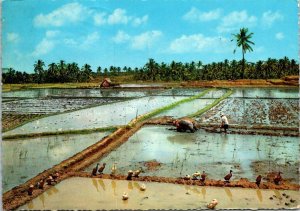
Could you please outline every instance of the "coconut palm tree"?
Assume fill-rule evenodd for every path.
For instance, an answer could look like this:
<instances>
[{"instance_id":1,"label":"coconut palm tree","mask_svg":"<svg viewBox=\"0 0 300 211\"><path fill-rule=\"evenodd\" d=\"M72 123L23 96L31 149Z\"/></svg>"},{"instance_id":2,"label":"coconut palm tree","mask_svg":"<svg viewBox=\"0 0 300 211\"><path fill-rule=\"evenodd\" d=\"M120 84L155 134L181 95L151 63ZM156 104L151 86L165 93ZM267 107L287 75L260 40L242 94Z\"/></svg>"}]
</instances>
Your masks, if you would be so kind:
<instances>
[{"instance_id":1,"label":"coconut palm tree","mask_svg":"<svg viewBox=\"0 0 300 211\"><path fill-rule=\"evenodd\" d=\"M43 66L44 68L45 64L42 60L39 59L34 65L34 69L36 77L37 82L39 83L43 82L43 77L44 71Z\"/></svg>"},{"instance_id":2,"label":"coconut palm tree","mask_svg":"<svg viewBox=\"0 0 300 211\"><path fill-rule=\"evenodd\" d=\"M239 47L243 48L242 49L242 78L244 78L245 63L245 59L244 56L247 51L253 51L251 45L256 45L250 40L252 37L253 33L248 33L248 28L241 28L239 33L235 34L233 34L234 38L231 41L235 40L236 42L237 47L235 48L234 53L236 52L236 48Z\"/></svg>"}]
</instances>

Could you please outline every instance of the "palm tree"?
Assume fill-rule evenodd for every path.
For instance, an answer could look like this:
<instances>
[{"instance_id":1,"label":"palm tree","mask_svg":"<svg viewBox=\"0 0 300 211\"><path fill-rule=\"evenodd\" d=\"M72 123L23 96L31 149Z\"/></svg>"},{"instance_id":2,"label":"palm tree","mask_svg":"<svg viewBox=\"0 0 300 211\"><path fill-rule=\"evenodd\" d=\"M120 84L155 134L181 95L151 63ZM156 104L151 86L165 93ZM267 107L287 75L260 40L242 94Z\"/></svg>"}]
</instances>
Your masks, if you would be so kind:
<instances>
[{"instance_id":1,"label":"palm tree","mask_svg":"<svg viewBox=\"0 0 300 211\"><path fill-rule=\"evenodd\" d=\"M237 47L241 47L242 49L242 78L244 78L245 60L244 56L247 50L248 52L253 51L252 47L249 45L256 45L250 40L252 37L253 33L248 33L248 28L241 28L239 33L235 34L233 34L234 37L235 38L230 41L236 40L236 43ZM236 48L234 51L235 54L236 50Z\"/></svg>"},{"instance_id":2,"label":"palm tree","mask_svg":"<svg viewBox=\"0 0 300 211\"><path fill-rule=\"evenodd\" d=\"M37 82L40 83L42 82L43 78L44 71L43 68L45 65L45 63L41 60L39 59L34 65L34 70L37 78Z\"/></svg>"}]
</instances>

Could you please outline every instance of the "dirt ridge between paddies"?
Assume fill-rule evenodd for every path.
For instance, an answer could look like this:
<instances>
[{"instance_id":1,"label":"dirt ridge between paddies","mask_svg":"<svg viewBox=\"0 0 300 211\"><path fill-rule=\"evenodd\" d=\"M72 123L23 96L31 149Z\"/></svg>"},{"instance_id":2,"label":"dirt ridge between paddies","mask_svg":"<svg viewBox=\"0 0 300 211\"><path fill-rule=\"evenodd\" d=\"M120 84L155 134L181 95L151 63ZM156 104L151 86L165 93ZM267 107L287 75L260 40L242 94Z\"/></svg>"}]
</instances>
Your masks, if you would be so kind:
<instances>
[{"instance_id":1,"label":"dirt ridge between paddies","mask_svg":"<svg viewBox=\"0 0 300 211\"><path fill-rule=\"evenodd\" d=\"M49 132L34 133L26 134L19 134L2 136L2 140L7 140L25 138L32 138L50 136L59 135L63 135L82 134L88 134L98 132L106 132L113 131L122 126L108 126L110 127L94 128L90 129L74 130L57 131Z\"/></svg>"}]
</instances>

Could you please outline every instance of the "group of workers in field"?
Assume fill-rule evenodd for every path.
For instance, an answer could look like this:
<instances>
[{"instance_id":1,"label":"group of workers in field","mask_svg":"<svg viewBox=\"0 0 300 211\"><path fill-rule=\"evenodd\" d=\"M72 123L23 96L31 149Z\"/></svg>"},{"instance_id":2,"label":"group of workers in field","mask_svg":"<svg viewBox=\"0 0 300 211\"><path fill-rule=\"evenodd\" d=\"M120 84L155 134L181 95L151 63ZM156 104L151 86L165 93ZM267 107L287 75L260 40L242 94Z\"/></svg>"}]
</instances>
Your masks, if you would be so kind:
<instances>
[{"instance_id":1,"label":"group of workers in field","mask_svg":"<svg viewBox=\"0 0 300 211\"><path fill-rule=\"evenodd\" d=\"M173 121L173 125L176 126L177 131L180 132L185 132L189 130L189 131L193 133L198 129L196 125L196 122L191 119L178 119ZM227 134L227 130L229 127L229 123L227 118L222 112L220 115L221 121L220 128L223 129L224 129L225 134Z\"/></svg>"}]
</instances>

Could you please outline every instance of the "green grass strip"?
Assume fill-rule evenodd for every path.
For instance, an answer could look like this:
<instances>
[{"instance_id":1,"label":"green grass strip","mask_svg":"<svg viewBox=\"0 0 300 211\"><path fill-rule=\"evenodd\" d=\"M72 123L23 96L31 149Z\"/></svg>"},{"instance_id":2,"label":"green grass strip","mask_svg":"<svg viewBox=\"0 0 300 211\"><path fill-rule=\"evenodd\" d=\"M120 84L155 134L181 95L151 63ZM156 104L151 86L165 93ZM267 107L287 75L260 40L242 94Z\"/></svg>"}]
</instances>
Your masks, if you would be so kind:
<instances>
[{"instance_id":1,"label":"green grass strip","mask_svg":"<svg viewBox=\"0 0 300 211\"><path fill-rule=\"evenodd\" d=\"M176 102L160 108L156 109L153 111L141 116L138 120L137 122L139 122L150 118L158 114L171 109L183 103L189 102L202 97L209 92L215 89L216 88L211 88L213 89L208 89L204 91L199 94ZM130 124L127 126L131 127L134 126Z\"/></svg>"},{"instance_id":2,"label":"green grass strip","mask_svg":"<svg viewBox=\"0 0 300 211\"><path fill-rule=\"evenodd\" d=\"M232 94L235 92L231 89L229 89L223 96L217 99L211 104L205 107L194 113L190 115L187 116L191 118L197 116L198 116L204 113L221 102L223 100L227 98Z\"/></svg>"},{"instance_id":3,"label":"green grass strip","mask_svg":"<svg viewBox=\"0 0 300 211\"><path fill-rule=\"evenodd\" d=\"M37 133L25 134L20 134L3 136L2 139L5 140L13 139L28 138L38 137L45 136L63 135L70 134L87 134L97 132L101 132L114 131L119 127L117 126L111 126L109 127L97 128L89 129L75 130L57 131Z\"/></svg>"}]
</instances>

